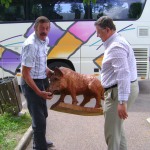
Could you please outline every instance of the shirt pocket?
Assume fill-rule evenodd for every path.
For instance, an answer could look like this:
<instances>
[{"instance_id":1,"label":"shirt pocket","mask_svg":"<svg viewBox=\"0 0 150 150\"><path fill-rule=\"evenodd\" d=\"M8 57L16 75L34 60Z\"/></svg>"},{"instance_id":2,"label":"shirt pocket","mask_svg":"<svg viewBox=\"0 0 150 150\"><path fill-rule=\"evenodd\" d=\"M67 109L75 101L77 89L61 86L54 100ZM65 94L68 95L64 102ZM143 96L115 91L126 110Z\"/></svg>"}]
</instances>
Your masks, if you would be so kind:
<instances>
[{"instance_id":1,"label":"shirt pocket","mask_svg":"<svg viewBox=\"0 0 150 150\"><path fill-rule=\"evenodd\" d=\"M47 50L45 46L39 46L37 52L37 57L47 57Z\"/></svg>"}]
</instances>

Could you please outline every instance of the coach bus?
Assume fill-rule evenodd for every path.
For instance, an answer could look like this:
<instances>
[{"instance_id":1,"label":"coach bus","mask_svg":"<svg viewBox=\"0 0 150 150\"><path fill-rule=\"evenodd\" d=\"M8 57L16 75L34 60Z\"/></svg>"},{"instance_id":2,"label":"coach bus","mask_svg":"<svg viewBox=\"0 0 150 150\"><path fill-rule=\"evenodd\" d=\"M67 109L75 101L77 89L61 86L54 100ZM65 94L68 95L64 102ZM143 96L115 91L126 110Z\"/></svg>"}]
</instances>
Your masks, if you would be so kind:
<instances>
[{"instance_id":1,"label":"coach bus","mask_svg":"<svg viewBox=\"0 0 150 150\"><path fill-rule=\"evenodd\" d=\"M51 29L49 35L50 43L49 41L48 50L47 65L52 69L57 66L61 66L68 67L80 73L89 74L93 74L100 78L100 73L104 50L101 39L97 37L95 30L94 23L98 18L104 15L110 16L115 22L118 33L125 37L132 46L134 50L136 58L139 79L148 79L150 76L150 69L149 65L150 61L150 7L150 0L97 0L96 3L83 3L83 0L12 0L8 7L0 4L0 70L0 77L2 78L6 76L17 75L21 75L15 71L20 71L20 59L21 47L26 38L30 36L34 31L34 21L37 17L42 15L48 17L51 22Z\"/></svg>"}]
</instances>

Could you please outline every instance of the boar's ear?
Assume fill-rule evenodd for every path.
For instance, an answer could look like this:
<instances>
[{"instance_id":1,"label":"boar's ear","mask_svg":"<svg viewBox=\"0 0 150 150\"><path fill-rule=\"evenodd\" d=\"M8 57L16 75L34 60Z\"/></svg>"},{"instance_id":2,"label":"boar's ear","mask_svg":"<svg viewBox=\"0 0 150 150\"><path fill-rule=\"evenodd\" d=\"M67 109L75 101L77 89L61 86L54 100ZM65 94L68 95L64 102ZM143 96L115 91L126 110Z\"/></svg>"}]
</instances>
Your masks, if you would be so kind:
<instances>
[{"instance_id":1,"label":"boar's ear","mask_svg":"<svg viewBox=\"0 0 150 150\"><path fill-rule=\"evenodd\" d=\"M63 73L57 66L54 70L54 74L61 77L63 76Z\"/></svg>"}]
</instances>

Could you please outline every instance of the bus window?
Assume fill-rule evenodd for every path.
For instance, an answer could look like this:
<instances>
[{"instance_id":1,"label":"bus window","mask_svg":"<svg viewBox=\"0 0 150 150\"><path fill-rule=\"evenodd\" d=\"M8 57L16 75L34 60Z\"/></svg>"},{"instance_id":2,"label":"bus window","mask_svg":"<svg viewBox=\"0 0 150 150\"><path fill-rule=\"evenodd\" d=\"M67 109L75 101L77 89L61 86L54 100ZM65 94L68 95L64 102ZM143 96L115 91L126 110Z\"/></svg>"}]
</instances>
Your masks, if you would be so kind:
<instances>
[{"instance_id":1,"label":"bus window","mask_svg":"<svg viewBox=\"0 0 150 150\"><path fill-rule=\"evenodd\" d=\"M100 16L107 15L111 17L115 20L119 20L138 19L140 16L144 7L146 0L97 0L95 4L91 2L89 5L85 3L83 3L83 0L49 0L43 1L31 0L30 2L34 3L28 12L32 11L31 12L32 16L31 19L33 20L37 18L38 16L43 15L47 17L51 20L76 20L74 19L83 20L89 19L93 20L97 20Z\"/></svg>"},{"instance_id":2,"label":"bus window","mask_svg":"<svg viewBox=\"0 0 150 150\"><path fill-rule=\"evenodd\" d=\"M12 0L12 2L11 2L9 7L7 8L4 6L0 4L0 21L21 21L25 19L24 6L24 1L22 0Z\"/></svg>"},{"instance_id":3,"label":"bus window","mask_svg":"<svg viewBox=\"0 0 150 150\"><path fill-rule=\"evenodd\" d=\"M62 19L65 20L70 20L79 19L83 19L84 17L84 7L83 3L79 2L78 2L74 0L75 1L66 2L62 1L56 4L55 5L54 9L56 13L60 15L61 17L62 15Z\"/></svg>"},{"instance_id":4,"label":"bus window","mask_svg":"<svg viewBox=\"0 0 150 150\"><path fill-rule=\"evenodd\" d=\"M33 20L37 18L38 16L43 15L50 19L51 20L66 20L83 19L84 17L84 10L83 1L81 0L51 0L43 1L31 0L32 2L31 1L32 6L31 6L29 11L30 11L32 15L30 19Z\"/></svg>"},{"instance_id":5,"label":"bus window","mask_svg":"<svg viewBox=\"0 0 150 150\"><path fill-rule=\"evenodd\" d=\"M0 21L16 21L31 20L35 20L37 17L42 15L47 17L51 20L88 20L86 19L96 20L100 17L104 15L107 15L111 17L115 20L123 20L138 19L142 13L146 0L97 0L95 4L91 2L89 5L85 3L83 3L83 0L13 0L10 4L9 8L3 7L5 6L0 5Z\"/></svg>"},{"instance_id":6,"label":"bus window","mask_svg":"<svg viewBox=\"0 0 150 150\"><path fill-rule=\"evenodd\" d=\"M102 16L104 15L108 15L109 16L115 20L124 20L137 19L141 16L146 0L99 0L93 5L92 10L92 17L93 19L97 19Z\"/></svg>"}]
</instances>

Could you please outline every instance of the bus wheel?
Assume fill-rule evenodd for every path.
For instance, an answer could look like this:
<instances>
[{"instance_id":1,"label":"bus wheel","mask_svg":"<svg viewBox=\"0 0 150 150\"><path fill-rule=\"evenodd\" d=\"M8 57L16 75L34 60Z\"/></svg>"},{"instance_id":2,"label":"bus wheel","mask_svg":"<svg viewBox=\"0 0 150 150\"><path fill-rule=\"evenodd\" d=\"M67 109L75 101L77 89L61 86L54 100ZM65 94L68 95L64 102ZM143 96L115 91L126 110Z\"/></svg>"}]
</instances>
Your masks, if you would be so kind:
<instances>
[{"instance_id":1,"label":"bus wheel","mask_svg":"<svg viewBox=\"0 0 150 150\"><path fill-rule=\"evenodd\" d=\"M48 66L51 70L53 70L57 67L64 67L69 68L73 70L73 68L71 68L71 66L66 63L62 62L51 62L53 63L49 63Z\"/></svg>"}]
</instances>

